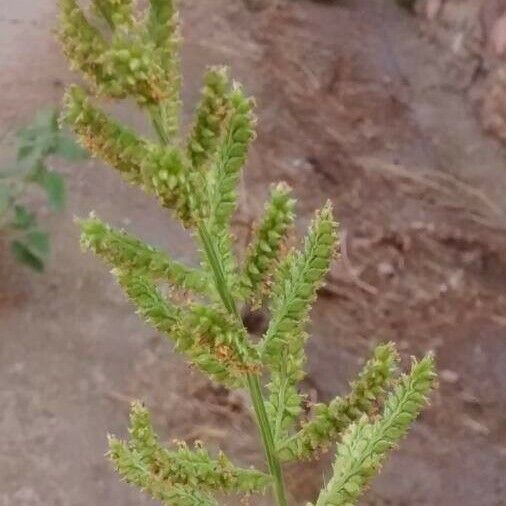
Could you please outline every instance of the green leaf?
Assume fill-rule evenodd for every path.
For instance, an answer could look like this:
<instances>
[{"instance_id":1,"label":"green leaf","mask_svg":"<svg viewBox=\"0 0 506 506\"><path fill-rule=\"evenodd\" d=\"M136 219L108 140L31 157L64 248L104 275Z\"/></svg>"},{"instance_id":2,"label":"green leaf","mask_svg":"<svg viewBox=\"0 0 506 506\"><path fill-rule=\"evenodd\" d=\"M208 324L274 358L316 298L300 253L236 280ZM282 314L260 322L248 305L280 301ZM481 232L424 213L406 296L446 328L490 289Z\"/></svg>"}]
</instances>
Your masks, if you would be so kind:
<instances>
[{"instance_id":1,"label":"green leaf","mask_svg":"<svg viewBox=\"0 0 506 506\"><path fill-rule=\"evenodd\" d=\"M56 155L61 156L69 160L81 160L87 158L87 154L85 150L80 147L72 138L65 134L61 134L57 136L55 143L54 148L52 152Z\"/></svg>"},{"instance_id":2,"label":"green leaf","mask_svg":"<svg viewBox=\"0 0 506 506\"><path fill-rule=\"evenodd\" d=\"M14 208L14 213L15 213L13 221L13 225L15 228L25 230L33 226L36 222L35 214L31 212L25 207L17 204Z\"/></svg>"},{"instance_id":3,"label":"green leaf","mask_svg":"<svg viewBox=\"0 0 506 506\"><path fill-rule=\"evenodd\" d=\"M47 234L39 230L34 230L25 234L22 239L12 241L11 246L11 250L17 260L22 263L30 267L37 272L43 272L45 267L45 262L47 259L49 252L49 239Z\"/></svg>"},{"instance_id":4,"label":"green leaf","mask_svg":"<svg viewBox=\"0 0 506 506\"><path fill-rule=\"evenodd\" d=\"M0 184L0 216L4 214L8 208L11 196L11 187L5 184Z\"/></svg>"},{"instance_id":5,"label":"green leaf","mask_svg":"<svg viewBox=\"0 0 506 506\"><path fill-rule=\"evenodd\" d=\"M45 191L47 196L49 204L52 210L58 211L62 210L65 205L66 197L65 185L63 177L59 174L53 171L46 171L43 174L41 181L39 182Z\"/></svg>"},{"instance_id":6,"label":"green leaf","mask_svg":"<svg viewBox=\"0 0 506 506\"><path fill-rule=\"evenodd\" d=\"M25 235L25 243L32 253L41 257L47 257L49 254L49 237L47 233L37 230L29 232Z\"/></svg>"},{"instance_id":7,"label":"green leaf","mask_svg":"<svg viewBox=\"0 0 506 506\"><path fill-rule=\"evenodd\" d=\"M20 163L22 160L25 165L31 165L54 150L56 137L59 134L58 129L57 114L55 109L40 111L31 125L22 129L18 133L18 149L17 158Z\"/></svg>"},{"instance_id":8,"label":"green leaf","mask_svg":"<svg viewBox=\"0 0 506 506\"><path fill-rule=\"evenodd\" d=\"M25 244L16 240L11 242L11 250L13 254L17 261L21 263L30 267L37 272L43 272L45 265L43 260L38 256L32 253L29 247Z\"/></svg>"},{"instance_id":9,"label":"green leaf","mask_svg":"<svg viewBox=\"0 0 506 506\"><path fill-rule=\"evenodd\" d=\"M32 128L36 131L47 131L55 133L59 131L58 122L58 114L55 108L48 108L47 109L43 109L37 112L33 123Z\"/></svg>"}]
</instances>

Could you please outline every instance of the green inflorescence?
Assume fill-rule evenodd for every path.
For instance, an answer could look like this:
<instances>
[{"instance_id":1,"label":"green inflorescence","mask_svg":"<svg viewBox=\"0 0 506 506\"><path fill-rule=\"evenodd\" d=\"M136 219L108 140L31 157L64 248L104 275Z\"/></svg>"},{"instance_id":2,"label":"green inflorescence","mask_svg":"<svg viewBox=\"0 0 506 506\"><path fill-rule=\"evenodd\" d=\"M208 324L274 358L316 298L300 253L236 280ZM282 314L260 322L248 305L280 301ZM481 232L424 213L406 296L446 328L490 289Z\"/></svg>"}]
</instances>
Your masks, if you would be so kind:
<instances>
[{"instance_id":1,"label":"green inflorescence","mask_svg":"<svg viewBox=\"0 0 506 506\"><path fill-rule=\"evenodd\" d=\"M213 505L222 494L253 494L271 487L277 506L288 505L280 462L311 458L338 442L334 473L315 505L347 506L355 504L368 482L425 404L434 382L434 366L431 356L414 363L410 373L399 377L396 371L398 359L394 344L379 345L345 396L312 407L309 419L303 420L303 396L299 390L304 371L308 320L319 289L323 284L337 247L337 226L329 203L316 213L301 249L288 249L287 244L293 228L295 203L286 184L274 186L242 262L237 261L231 219L237 205L237 186L255 131L254 103L237 83L231 82L225 68L208 68L194 122L187 137L180 134L180 31L177 8L173 0L150 0L146 13L138 13L134 2L127 0L94 0L94 13L99 18L95 23L75 0L60 0L60 39L71 64L89 78L95 95L118 99L131 97L148 113L158 139L140 136L105 113L81 87L73 86L67 91L62 121L70 125L84 146L117 170L129 181L157 197L195 238L202 256L201 266L188 266L124 231L110 227L94 216L80 221L83 246L104 259L142 318L168 337L195 366L213 380L231 388L248 388L264 445L269 472L238 468L221 453L214 457L199 444L193 450L181 443L170 449L160 445L146 408L137 403L132 406L130 438L126 443L111 436L109 456L124 479L168 506ZM240 316L243 307L259 306L266 303L272 316L267 331L258 342L250 339Z\"/></svg>"},{"instance_id":2,"label":"green inflorescence","mask_svg":"<svg viewBox=\"0 0 506 506\"><path fill-rule=\"evenodd\" d=\"M238 468L221 452L216 458L212 458L207 450L198 442L193 450L183 443L179 443L177 449L169 450L161 446L152 426L149 412L138 403L133 403L131 413L130 438L128 442L121 441L114 437L109 437L109 455L120 475L129 483L136 485L164 503L173 505L202 504L217 504L209 494L214 491L229 492L239 492L245 494L264 491L272 479L268 475L253 469Z\"/></svg>"}]
</instances>

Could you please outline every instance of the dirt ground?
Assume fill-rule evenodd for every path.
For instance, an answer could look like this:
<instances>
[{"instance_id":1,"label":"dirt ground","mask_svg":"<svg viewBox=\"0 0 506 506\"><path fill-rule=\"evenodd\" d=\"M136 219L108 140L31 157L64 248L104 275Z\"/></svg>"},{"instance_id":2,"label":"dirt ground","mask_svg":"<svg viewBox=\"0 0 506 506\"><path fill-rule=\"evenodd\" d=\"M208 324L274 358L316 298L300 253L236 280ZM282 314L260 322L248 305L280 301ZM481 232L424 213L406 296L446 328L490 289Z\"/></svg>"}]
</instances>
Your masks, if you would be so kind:
<instances>
[{"instance_id":1,"label":"dirt ground","mask_svg":"<svg viewBox=\"0 0 506 506\"><path fill-rule=\"evenodd\" d=\"M258 102L259 133L243 183L243 197L236 224L239 243L247 238L251 222L260 209L269 182L284 179L294 187L298 198L301 231L315 208L331 197L341 223L341 255L314 311L306 388L312 399L326 400L343 391L376 342L394 339L406 356L435 350L440 373L440 387L427 410L360 504L382 506L497 506L506 504L506 199L506 148L484 132L461 76L472 71L448 49L421 33L417 19L387 0L329 2L188 0L183 2L185 96L188 116L197 97L204 65L226 62ZM115 173L92 160L77 166L61 166L69 181L70 204L64 214L47 218L55 247L48 273L37 277L12 262L5 250L0 253L0 506L78 506L99 505L122 506L152 504L136 491L119 482L104 458L107 431L124 435L130 399L141 398L153 410L157 427L166 439L205 440L211 448L220 447L242 464L261 464L262 458L245 396L218 389L188 367L153 331L140 322L103 266L96 259L79 251L77 230L71 219L94 210L104 219L126 228L188 262L196 261L192 242L147 196L123 184ZM55 23L55 0L0 0L0 137L29 120L37 108L58 101L71 77L51 33ZM292 466L287 471L294 505L312 499L327 476L330 453L321 462ZM145 122L126 106L122 116L143 129ZM4 141L0 159L13 147Z\"/></svg>"}]
</instances>

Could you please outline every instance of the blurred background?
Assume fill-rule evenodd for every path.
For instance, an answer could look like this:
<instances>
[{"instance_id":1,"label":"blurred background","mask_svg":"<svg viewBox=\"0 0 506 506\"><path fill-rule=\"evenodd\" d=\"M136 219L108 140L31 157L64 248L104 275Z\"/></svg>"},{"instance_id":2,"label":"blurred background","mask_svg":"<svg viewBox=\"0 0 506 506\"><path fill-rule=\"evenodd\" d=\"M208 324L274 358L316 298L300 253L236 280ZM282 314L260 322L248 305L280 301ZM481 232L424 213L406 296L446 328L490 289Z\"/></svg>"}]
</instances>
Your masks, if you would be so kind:
<instances>
[{"instance_id":1,"label":"blurred background","mask_svg":"<svg viewBox=\"0 0 506 506\"><path fill-rule=\"evenodd\" d=\"M303 231L316 207L332 198L341 226L341 255L314 310L306 387L312 401L325 401L344 391L375 343L388 340L397 342L405 357L434 349L440 372L440 387L427 410L360 504L367 505L497 506L506 504L506 153L506 0L345 0L341 1L279 0L182 0L185 117L189 118L197 99L203 71L207 64L227 64L258 102L258 134L242 184L242 202L235 219L238 246L244 245L272 181L286 180L298 195L299 228ZM94 210L106 221L127 229L189 263L197 261L193 243L150 197L122 182L118 175L95 160L68 161L49 155L50 164L67 183L67 206L54 214L54 187L45 183L22 197L50 237L51 252L40 275L14 258L8 232L2 230L0 256L0 506L127 506L152 504L138 492L120 483L104 458L107 432L125 435L130 400L141 398L154 413L156 426L165 439L204 440L213 448L220 447L242 464L263 463L246 396L217 388L170 351L170 346L139 320L99 260L81 253L74 218ZM13 132L30 123L38 109L59 104L65 85L74 80L53 37L56 20L56 0L0 0L0 160L5 167L17 155ZM287 471L295 504L314 499L332 459L332 451L318 463L290 466ZM117 114L148 133L146 120L126 103ZM45 244L36 241L23 256L45 254ZM261 328L263 315L257 313L250 323Z\"/></svg>"}]
</instances>

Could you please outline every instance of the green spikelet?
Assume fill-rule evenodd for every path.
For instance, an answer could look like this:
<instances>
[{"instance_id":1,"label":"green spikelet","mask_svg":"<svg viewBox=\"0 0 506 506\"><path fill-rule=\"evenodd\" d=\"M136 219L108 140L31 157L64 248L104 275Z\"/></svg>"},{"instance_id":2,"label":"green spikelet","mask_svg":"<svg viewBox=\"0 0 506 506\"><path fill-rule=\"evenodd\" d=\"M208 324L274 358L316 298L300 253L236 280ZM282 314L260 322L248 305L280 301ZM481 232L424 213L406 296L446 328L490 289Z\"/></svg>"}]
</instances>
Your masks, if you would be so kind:
<instances>
[{"instance_id":1,"label":"green spikelet","mask_svg":"<svg viewBox=\"0 0 506 506\"><path fill-rule=\"evenodd\" d=\"M212 173L211 202L211 227L217 231L227 229L230 218L235 209L237 200L236 189L240 172L245 163L249 146L254 137L253 127L255 122L253 115L253 100L245 97L242 88L236 84L234 89L229 96L230 111L224 133L218 147L216 163Z\"/></svg>"},{"instance_id":2,"label":"green spikelet","mask_svg":"<svg viewBox=\"0 0 506 506\"><path fill-rule=\"evenodd\" d=\"M153 144L139 137L131 131L110 118L98 108L92 105L82 89L73 85L67 92L64 100L65 106L62 121L70 125L84 147L92 154L101 158L120 172L128 182L141 186L144 190L155 194L163 206L174 211L186 226L191 226L194 220L191 212L187 190L186 169L180 151L173 147Z\"/></svg>"},{"instance_id":3,"label":"green spikelet","mask_svg":"<svg viewBox=\"0 0 506 506\"><path fill-rule=\"evenodd\" d=\"M398 356L394 345L390 343L376 348L373 359L369 360L357 379L351 385L351 393L343 398L337 397L329 405L319 404L314 407L315 417L303 426L297 434L279 444L278 453L282 460L290 460L314 457L315 452L323 450L337 439L342 432L354 422L359 420L362 416L370 413L372 407L379 402L393 379L398 360Z\"/></svg>"},{"instance_id":4,"label":"green spikelet","mask_svg":"<svg viewBox=\"0 0 506 506\"><path fill-rule=\"evenodd\" d=\"M144 176L144 188L155 193L163 207L174 210L177 216L185 227L189 228L194 226L197 218L192 211L194 205L188 184L188 172L186 163L180 150L169 146L163 146L150 144L148 154L142 165Z\"/></svg>"},{"instance_id":5,"label":"green spikelet","mask_svg":"<svg viewBox=\"0 0 506 506\"><path fill-rule=\"evenodd\" d=\"M197 117L191 133L187 142L187 153L191 166L187 192L190 196L192 211L203 219L209 215L209 186L210 180L208 168L210 163L215 157L218 144L223 128L224 121L229 111L229 102L228 98L229 86L227 72L225 68L212 68L207 71L204 80L204 86L202 92L202 98L197 111ZM229 271L233 268L231 264Z\"/></svg>"},{"instance_id":6,"label":"green spikelet","mask_svg":"<svg viewBox=\"0 0 506 506\"><path fill-rule=\"evenodd\" d=\"M120 285L125 291L131 301L137 306L139 314L149 323L158 330L168 336L172 336L180 323L181 319L182 310L174 305L164 298L154 283L138 273L118 269L113 271L117 278Z\"/></svg>"},{"instance_id":7,"label":"green spikelet","mask_svg":"<svg viewBox=\"0 0 506 506\"><path fill-rule=\"evenodd\" d=\"M112 267L131 272L137 271L155 281L164 281L184 291L194 292L198 294L207 295L209 291L209 280L202 271L190 268L173 260L162 251L148 245L123 231L113 229L92 215L89 219L79 221L81 229L81 242L84 248L89 249L99 256Z\"/></svg>"},{"instance_id":8,"label":"green spikelet","mask_svg":"<svg viewBox=\"0 0 506 506\"><path fill-rule=\"evenodd\" d=\"M147 493L154 499L159 501L166 506L218 506L217 502L207 494L202 493L192 489L190 490L183 486L164 481L158 477L156 472L152 472L149 467L144 464L140 456L133 452L123 443L112 436L109 440L109 457L113 463L119 475L123 477L126 482L137 487L141 490Z\"/></svg>"},{"instance_id":9,"label":"green spikelet","mask_svg":"<svg viewBox=\"0 0 506 506\"><path fill-rule=\"evenodd\" d=\"M58 35L65 54L73 70L81 70L88 80L96 85L97 83L105 80L105 75L103 71L102 66L98 63L100 58L107 48L107 45L105 40L98 30L90 25L76 0L58 0L60 11L60 21Z\"/></svg>"},{"instance_id":10,"label":"green spikelet","mask_svg":"<svg viewBox=\"0 0 506 506\"><path fill-rule=\"evenodd\" d=\"M247 298L255 305L262 300L265 286L277 263L283 243L289 230L293 226L295 201L290 196L291 189L285 184L278 184L271 191L270 199L266 204L263 217L248 251L243 270L242 285L242 290Z\"/></svg>"},{"instance_id":11,"label":"green spikelet","mask_svg":"<svg viewBox=\"0 0 506 506\"><path fill-rule=\"evenodd\" d=\"M149 0L148 25L150 29L150 33L152 38L156 43L158 47L163 47L167 46L170 51L169 57L173 56L178 57L178 55L173 55L173 42L172 38L179 29L178 13L175 4L177 0Z\"/></svg>"},{"instance_id":12,"label":"green spikelet","mask_svg":"<svg viewBox=\"0 0 506 506\"><path fill-rule=\"evenodd\" d=\"M271 381L268 387L270 394L267 410L273 426L275 440L279 441L301 411L301 395L297 392L298 384L304 376L303 367L305 360L304 346L306 339L304 328L312 304L316 297L316 291L320 287L329 268L336 244L336 224L333 220L331 208L329 202L317 215L311 226L302 252L292 252L279 268L273 289L273 295L270 307L272 319L266 334L261 344L263 359L271 368Z\"/></svg>"},{"instance_id":13,"label":"green spikelet","mask_svg":"<svg viewBox=\"0 0 506 506\"><path fill-rule=\"evenodd\" d=\"M226 372L221 382L230 381L236 386L244 384L246 374L256 374L260 372L261 366L258 354L249 341L244 328L238 326L234 320L220 313L216 308L195 305L185 312L180 325L176 330L175 335L179 347L194 358L195 363L208 373L212 371L214 375L219 375L212 368L215 360ZM213 362L208 364L206 354L201 353L201 350L208 350L207 354L213 358Z\"/></svg>"},{"instance_id":14,"label":"green spikelet","mask_svg":"<svg viewBox=\"0 0 506 506\"><path fill-rule=\"evenodd\" d=\"M116 98L123 98L132 95L141 106L147 106L159 104L169 97L169 85L163 69L157 59L147 55L154 55L154 44L139 33L127 38L119 34L114 36L108 49L103 53L98 61L102 67L106 78L102 81L97 81L99 93Z\"/></svg>"},{"instance_id":15,"label":"green spikelet","mask_svg":"<svg viewBox=\"0 0 506 506\"><path fill-rule=\"evenodd\" d=\"M180 84L179 59L180 33L180 25L177 11L175 7L175 0L150 0L150 6L147 18L146 25L149 36L154 43L161 60L163 68L172 74L177 74L177 80Z\"/></svg>"},{"instance_id":16,"label":"green spikelet","mask_svg":"<svg viewBox=\"0 0 506 506\"><path fill-rule=\"evenodd\" d=\"M177 350L187 355L196 366L216 381L232 387L243 386L246 374L257 374L260 370L260 362L256 351L247 339L244 329L238 326L234 321L213 308L197 305L182 309L176 307L164 298L155 285L143 276L133 272L117 271L116 273L120 284L137 307L140 315L148 322L175 342Z\"/></svg>"},{"instance_id":17,"label":"green spikelet","mask_svg":"<svg viewBox=\"0 0 506 506\"><path fill-rule=\"evenodd\" d=\"M127 443L111 437L109 441L110 450L109 456L121 475L129 482L141 487L157 499L164 501L185 500L189 497L215 504L204 494L209 491L219 491L223 493L238 493L247 494L263 491L270 481L268 476L256 470L238 468L222 453L214 460L199 443L193 451L182 442L177 450L171 451L161 446L152 425L149 413L140 403L133 403L131 413L130 439Z\"/></svg>"},{"instance_id":18,"label":"green spikelet","mask_svg":"<svg viewBox=\"0 0 506 506\"><path fill-rule=\"evenodd\" d=\"M234 312L235 303L230 300L232 294L239 294L239 278L236 259L233 250L233 237L230 230L230 218L236 206L236 188L241 168L244 164L247 151L254 135L253 128L252 100L245 97L241 88L236 86L228 96L230 111L218 146L214 163L208 177L209 185L207 209L204 214L207 218L203 227L199 228L200 240L209 271L215 275L217 290L223 300L227 300L227 310Z\"/></svg>"},{"instance_id":19,"label":"green spikelet","mask_svg":"<svg viewBox=\"0 0 506 506\"><path fill-rule=\"evenodd\" d=\"M343 442L338 446L336 460L334 466L334 475L319 497L316 506L350 506L354 505L370 480L378 471L386 457L387 452L396 446L398 442L406 433L410 425L416 418L427 401L427 397L433 386L435 376L433 358L429 356L418 363L414 361L410 374L403 376L399 384L388 398L385 405L383 416L377 421L371 424L365 417L351 426L343 437Z\"/></svg>"},{"instance_id":20,"label":"green spikelet","mask_svg":"<svg viewBox=\"0 0 506 506\"><path fill-rule=\"evenodd\" d=\"M167 143L173 140L179 130L179 120L181 105L180 93L182 80L181 75L179 52L180 42L180 25L178 15L173 0L151 0L146 23L146 36L154 43L154 54L164 71L164 75L167 82L167 95L157 108L151 108L151 112L155 126L161 138Z\"/></svg>"},{"instance_id":21,"label":"green spikelet","mask_svg":"<svg viewBox=\"0 0 506 506\"><path fill-rule=\"evenodd\" d=\"M210 68L206 73L204 80L204 86L202 90L202 98L197 111L196 121L188 143L188 153L192 164L192 168L196 171L201 171L208 161L212 159L216 151L221 134L224 122L229 112L229 102L228 95L230 86L226 68Z\"/></svg>"},{"instance_id":22,"label":"green spikelet","mask_svg":"<svg viewBox=\"0 0 506 506\"><path fill-rule=\"evenodd\" d=\"M134 23L133 9L132 0L94 0L94 5L95 9L107 22L110 26L116 29L125 29L132 27Z\"/></svg>"},{"instance_id":23,"label":"green spikelet","mask_svg":"<svg viewBox=\"0 0 506 506\"><path fill-rule=\"evenodd\" d=\"M128 38L121 32L115 32L109 45L96 29L90 25L78 3L74 0L60 0L61 23L60 38L66 55L72 63L73 67L82 71L100 94L116 98L134 97L141 106L158 104L169 96L170 83L166 79L164 70L157 58L154 44L142 34L141 30L130 30ZM119 10L109 2L104 1L96 5L102 14L113 24L113 18L124 18L125 5Z\"/></svg>"},{"instance_id":24,"label":"green spikelet","mask_svg":"<svg viewBox=\"0 0 506 506\"><path fill-rule=\"evenodd\" d=\"M81 144L94 156L99 156L110 165L116 169L131 183L143 185L142 164L148 155L147 143L128 129L111 119L99 109L93 106L83 90L77 86L71 86L67 91L64 100L64 112L61 120L69 125L78 137Z\"/></svg>"}]
</instances>

